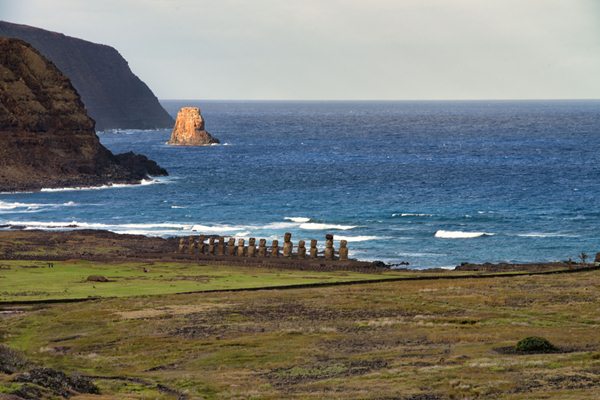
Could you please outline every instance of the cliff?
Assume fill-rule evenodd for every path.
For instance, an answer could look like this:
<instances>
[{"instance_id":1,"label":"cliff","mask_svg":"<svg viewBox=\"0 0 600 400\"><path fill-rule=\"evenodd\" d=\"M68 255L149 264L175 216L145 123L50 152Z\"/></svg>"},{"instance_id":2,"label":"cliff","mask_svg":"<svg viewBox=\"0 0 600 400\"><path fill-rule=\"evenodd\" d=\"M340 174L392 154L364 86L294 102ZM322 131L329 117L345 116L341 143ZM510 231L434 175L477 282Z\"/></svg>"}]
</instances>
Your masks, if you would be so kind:
<instances>
[{"instance_id":1,"label":"cliff","mask_svg":"<svg viewBox=\"0 0 600 400\"><path fill-rule=\"evenodd\" d=\"M137 156L131 153L115 156L99 142L94 130L94 122L87 114L78 94L69 81L56 67L29 44L18 39L0 38L0 191L32 190L48 187L91 186L112 183L136 183L150 174L163 175L167 172L143 156Z\"/></svg>"},{"instance_id":2,"label":"cliff","mask_svg":"<svg viewBox=\"0 0 600 400\"><path fill-rule=\"evenodd\" d=\"M221 142L205 130L205 123L198 107L182 107L178 113L172 133L168 144L172 145L193 146L200 146L220 143Z\"/></svg>"},{"instance_id":3,"label":"cliff","mask_svg":"<svg viewBox=\"0 0 600 400\"><path fill-rule=\"evenodd\" d=\"M32 27L0 21L0 36L18 38L29 43L57 66L70 80L82 99L89 114L96 122L96 129L101 130L117 128L124 129L141 129L164 128L172 126L174 120L162 107L147 85L132 73L126 60L112 47L95 43Z\"/></svg>"}]
</instances>

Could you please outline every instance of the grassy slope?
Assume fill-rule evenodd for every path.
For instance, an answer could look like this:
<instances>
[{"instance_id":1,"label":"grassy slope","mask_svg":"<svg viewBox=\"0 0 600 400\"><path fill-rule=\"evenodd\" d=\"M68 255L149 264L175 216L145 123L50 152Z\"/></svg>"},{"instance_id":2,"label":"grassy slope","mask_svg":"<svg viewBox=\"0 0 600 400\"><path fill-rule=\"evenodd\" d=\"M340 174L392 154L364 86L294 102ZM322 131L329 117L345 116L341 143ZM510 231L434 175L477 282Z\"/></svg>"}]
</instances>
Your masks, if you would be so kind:
<instances>
[{"instance_id":1,"label":"grassy slope","mask_svg":"<svg viewBox=\"0 0 600 400\"><path fill-rule=\"evenodd\" d=\"M530 399L553 398L569 399L600 398L600 344L597 339L600 326L600 271L574 274L522 277L380 283L356 286L230 293L215 293L111 299L75 304L52 305L20 315L6 317L0 327L0 339L13 347L24 350L31 358L46 365L101 375L133 376L186 391L193 398L407 398L473 398ZM512 345L521 338L532 335L544 336L566 351L562 353L521 355L499 353L493 349ZM152 386L109 380L97 380L105 395L123 398L174 398L155 390Z\"/></svg>"},{"instance_id":2,"label":"grassy slope","mask_svg":"<svg viewBox=\"0 0 600 400\"><path fill-rule=\"evenodd\" d=\"M261 287L326 282L378 279L403 275L399 273L369 274L350 272L316 272L242 267L212 266L176 263L157 263L152 265L141 263L104 264L84 261L62 262L54 262L54 268L48 268L47 263L35 261L0 261L0 301L18 301L122 296L163 294L209 290ZM104 283L85 281L89 275L102 275L112 281ZM144 272L145 267L149 272Z\"/></svg>"}]
</instances>

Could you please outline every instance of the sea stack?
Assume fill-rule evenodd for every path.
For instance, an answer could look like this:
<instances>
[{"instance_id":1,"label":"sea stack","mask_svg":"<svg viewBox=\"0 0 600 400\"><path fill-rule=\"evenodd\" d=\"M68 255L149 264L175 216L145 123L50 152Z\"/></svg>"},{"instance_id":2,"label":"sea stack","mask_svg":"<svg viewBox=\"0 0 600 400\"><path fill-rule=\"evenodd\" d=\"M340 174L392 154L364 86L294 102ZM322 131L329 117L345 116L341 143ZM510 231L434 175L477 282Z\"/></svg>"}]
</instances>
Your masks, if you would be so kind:
<instances>
[{"instance_id":1,"label":"sea stack","mask_svg":"<svg viewBox=\"0 0 600 400\"><path fill-rule=\"evenodd\" d=\"M221 143L218 139L214 138L210 133L205 130L205 125L204 120L198 107L182 107L178 113L170 139L167 143L170 145L191 146L202 146Z\"/></svg>"}]
</instances>

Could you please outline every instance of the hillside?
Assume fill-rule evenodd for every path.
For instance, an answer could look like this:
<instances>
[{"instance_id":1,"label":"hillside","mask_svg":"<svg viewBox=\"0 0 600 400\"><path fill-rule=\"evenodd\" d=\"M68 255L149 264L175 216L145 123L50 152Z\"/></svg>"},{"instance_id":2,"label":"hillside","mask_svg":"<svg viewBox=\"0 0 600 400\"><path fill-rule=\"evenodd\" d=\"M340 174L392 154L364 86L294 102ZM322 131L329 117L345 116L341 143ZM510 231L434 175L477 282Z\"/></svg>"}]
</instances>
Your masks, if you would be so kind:
<instances>
[{"instance_id":1,"label":"hillside","mask_svg":"<svg viewBox=\"0 0 600 400\"><path fill-rule=\"evenodd\" d=\"M96 122L96 130L113 129L144 129L172 127L173 119L162 107L148 86L131 71L127 62L116 49L109 46L90 42L58 33L32 27L0 21L0 37L14 37L28 42L53 63L68 77L79 94L89 114Z\"/></svg>"},{"instance_id":2,"label":"hillside","mask_svg":"<svg viewBox=\"0 0 600 400\"><path fill-rule=\"evenodd\" d=\"M94 130L94 121L88 116L79 96L66 76L29 44L17 39L0 38L0 191L32 190L51 187L88 186L112 183L136 183L150 175L165 175L166 171L145 157L129 153L115 156L101 144Z\"/></svg>"}]
</instances>

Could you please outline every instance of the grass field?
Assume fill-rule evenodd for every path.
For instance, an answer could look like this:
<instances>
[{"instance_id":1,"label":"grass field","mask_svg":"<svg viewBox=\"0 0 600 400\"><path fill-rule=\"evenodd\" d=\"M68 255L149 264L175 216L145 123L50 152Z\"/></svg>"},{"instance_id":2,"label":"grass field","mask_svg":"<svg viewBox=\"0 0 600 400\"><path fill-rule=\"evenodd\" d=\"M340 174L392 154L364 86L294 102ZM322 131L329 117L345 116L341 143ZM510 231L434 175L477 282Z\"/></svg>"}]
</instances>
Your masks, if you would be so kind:
<instances>
[{"instance_id":1,"label":"grass field","mask_svg":"<svg viewBox=\"0 0 600 400\"><path fill-rule=\"evenodd\" d=\"M104 299L89 302L12 308L16 312L0 318L0 341L23 352L32 362L70 372L76 371L93 376L103 395L73 398L174 399L183 394L188 399L296 399L349 398L424 400L453 399L600 399L600 270L570 274L448 280L386 282L361 285L247 292L205 293ZM544 336L560 349L553 354L516 354L509 349L526 336ZM12 382L13 376L0 374L0 393L13 391L21 384ZM273 279L289 272L262 271ZM253 272L234 280L252 279ZM303 274L293 276L284 278L293 281ZM115 277L126 275L116 270Z\"/></svg>"},{"instance_id":2,"label":"grass field","mask_svg":"<svg viewBox=\"0 0 600 400\"><path fill-rule=\"evenodd\" d=\"M17 301L72 299L92 297L113 297L166 294L197 291L264 287L391 278L414 274L393 272L375 273L341 272L318 272L242 267L235 267L181 263L98 263L86 261L53 262L54 268L49 268L47 262L33 261L0 261L0 302ZM91 275L100 275L107 278L110 282L89 282L85 280Z\"/></svg>"}]
</instances>

